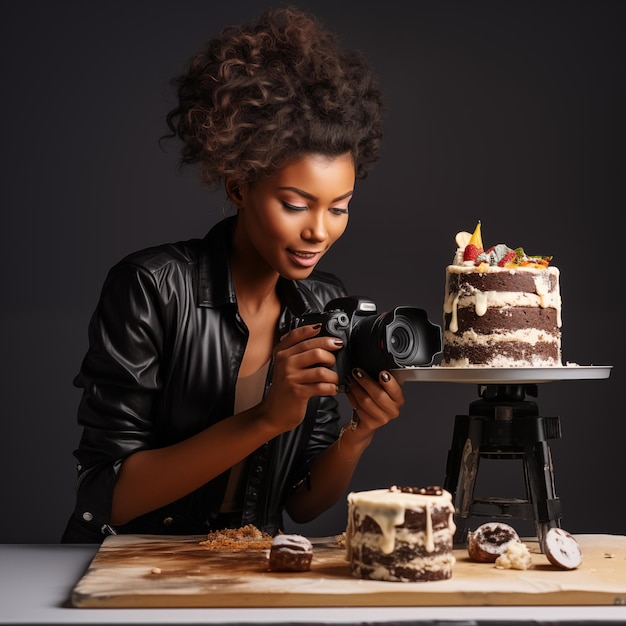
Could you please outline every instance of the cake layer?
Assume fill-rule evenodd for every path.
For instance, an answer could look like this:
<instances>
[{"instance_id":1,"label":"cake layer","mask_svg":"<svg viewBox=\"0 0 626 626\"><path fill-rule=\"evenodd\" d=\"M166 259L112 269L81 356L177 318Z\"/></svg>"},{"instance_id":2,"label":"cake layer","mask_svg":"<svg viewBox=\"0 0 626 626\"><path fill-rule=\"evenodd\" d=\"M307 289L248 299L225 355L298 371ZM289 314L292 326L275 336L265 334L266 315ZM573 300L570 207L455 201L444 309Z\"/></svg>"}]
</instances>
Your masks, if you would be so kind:
<instances>
[{"instance_id":1,"label":"cake layer","mask_svg":"<svg viewBox=\"0 0 626 626\"><path fill-rule=\"evenodd\" d=\"M555 343L538 342L533 344L511 341L506 342L486 342L482 344L472 343L449 343L444 346L442 361L448 367L488 366L493 367L556 367L561 366L560 346Z\"/></svg>"},{"instance_id":2,"label":"cake layer","mask_svg":"<svg viewBox=\"0 0 626 626\"><path fill-rule=\"evenodd\" d=\"M449 291L458 291L466 287L479 291L512 291L545 294L558 291L559 285L559 270L555 266L540 270L529 268L490 268L484 271L478 271L477 267L453 266L448 266ZM514 280L510 280L512 276L516 276Z\"/></svg>"},{"instance_id":3,"label":"cake layer","mask_svg":"<svg viewBox=\"0 0 626 626\"><path fill-rule=\"evenodd\" d=\"M490 308L481 316L475 314L474 308L463 308L459 307L456 312L456 329L453 334L461 335L469 331L484 335L496 334L521 329L533 329L538 332L538 339L545 338L545 334L556 336L560 335L558 313L554 308L525 307ZM444 314L444 331L450 331L453 318L452 313ZM478 337L464 337L464 342L470 339L474 340ZM451 336L447 340L454 340Z\"/></svg>"},{"instance_id":4,"label":"cake layer","mask_svg":"<svg viewBox=\"0 0 626 626\"><path fill-rule=\"evenodd\" d=\"M406 551L384 555L364 547L354 552L351 564L351 571L354 576L360 578L401 582L424 582L449 579L452 575L452 568L456 560L449 550L422 557L412 555L410 551Z\"/></svg>"},{"instance_id":5,"label":"cake layer","mask_svg":"<svg viewBox=\"0 0 626 626\"><path fill-rule=\"evenodd\" d=\"M560 311L560 296L557 292L553 292L541 295L535 293L516 291L488 291L484 292L467 290L452 292L448 295L444 308L445 312L450 313L462 308L473 308L477 315L482 315L490 308L532 307L553 308L558 312Z\"/></svg>"},{"instance_id":6,"label":"cake layer","mask_svg":"<svg viewBox=\"0 0 626 626\"><path fill-rule=\"evenodd\" d=\"M354 545L359 546L352 551L353 558L360 553L362 557L366 554L377 555L381 561L409 561L415 558L429 558L449 551L452 547L452 539L447 528L434 533L432 545L427 547L425 540L425 532L406 532L402 535L397 535L393 551L389 553L383 552L383 540L382 535L356 531L352 539ZM371 563L371 560L365 562Z\"/></svg>"}]
</instances>

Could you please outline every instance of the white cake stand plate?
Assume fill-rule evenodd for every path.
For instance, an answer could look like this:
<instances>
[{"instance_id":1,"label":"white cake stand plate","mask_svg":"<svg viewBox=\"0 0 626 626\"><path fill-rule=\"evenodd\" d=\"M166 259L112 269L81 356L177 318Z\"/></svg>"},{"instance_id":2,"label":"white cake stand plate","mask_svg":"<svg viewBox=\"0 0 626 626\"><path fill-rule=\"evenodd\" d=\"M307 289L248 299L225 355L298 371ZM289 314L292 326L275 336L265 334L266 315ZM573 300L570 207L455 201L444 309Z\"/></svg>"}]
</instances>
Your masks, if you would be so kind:
<instances>
[{"instance_id":1,"label":"white cake stand plate","mask_svg":"<svg viewBox=\"0 0 626 626\"><path fill-rule=\"evenodd\" d=\"M571 380L595 380L609 378L612 366L590 366L570 365L561 367L529 368L453 367L434 366L428 367L412 367L393 369L389 370L399 382L445 382L479 384L530 384Z\"/></svg>"}]
</instances>

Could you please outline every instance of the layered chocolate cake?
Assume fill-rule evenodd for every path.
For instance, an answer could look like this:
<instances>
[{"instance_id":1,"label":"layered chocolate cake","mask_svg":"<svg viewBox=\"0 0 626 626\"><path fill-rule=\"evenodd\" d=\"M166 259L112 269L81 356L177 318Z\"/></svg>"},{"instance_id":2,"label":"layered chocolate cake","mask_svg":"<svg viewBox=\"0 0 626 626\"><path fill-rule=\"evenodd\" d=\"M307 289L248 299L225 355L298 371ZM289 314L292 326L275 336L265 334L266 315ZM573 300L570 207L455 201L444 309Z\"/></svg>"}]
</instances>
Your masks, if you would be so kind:
<instances>
[{"instance_id":1,"label":"layered chocolate cake","mask_svg":"<svg viewBox=\"0 0 626 626\"><path fill-rule=\"evenodd\" d=\"M348 498L348 522L346 532L346 559L350 562L352 575L358 578L402 582L435 581L450 578L455 560L452 552L455 527L453 519L454 510L451 494L439 487L416 488L395 486L391 488L349 493Z\"/></svg>"},{"instance_id":2,"label":"layered chocolate cake","mask_svg":"<svg viewBox=\"0 0 626 626\"><path fill-rule=\"evenodd\" d=\"M553 367L562 365L561 346L561 305L559 269L549 265L552 257L528 256L522 248L513 249L502 243L483 250L479 224L473 234L463 232L456 235L457 251L453 264L446 267L442 367Z\"/></svg>"}]
</instances>

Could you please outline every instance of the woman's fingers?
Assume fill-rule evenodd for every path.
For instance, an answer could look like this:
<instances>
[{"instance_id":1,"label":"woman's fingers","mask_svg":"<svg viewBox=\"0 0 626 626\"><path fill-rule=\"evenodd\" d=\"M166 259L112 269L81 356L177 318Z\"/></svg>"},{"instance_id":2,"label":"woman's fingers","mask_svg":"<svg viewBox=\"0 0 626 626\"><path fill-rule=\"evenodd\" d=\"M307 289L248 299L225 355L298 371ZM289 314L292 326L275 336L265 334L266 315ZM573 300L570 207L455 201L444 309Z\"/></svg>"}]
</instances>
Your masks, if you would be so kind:
<instances>
[{"instance_id":1,"label":"woman's fingers","mask_svg":"<svg viewBox=\"0 0 626 626\"><path fill-rule=\"evenodd\" d=\"M288 394L291 388L298 397L320 395L333 395L337 393L338 376L333 367L336 362L335 352L343 347L343 342L335 337L324 336L318 337L319 327L309 325L297 328L283 336L275 351L275 364L273 384ZM295 389L299 386L304 386L304 389Z\"/></svg>"},{"instance_id":2,"label":"woman's fingers","mask_svg":"<svg viewBox=\"0 0 626 626\"><path fill-rule=\"evenodd\" d=\"M401 386L389 372L381 371L377 380L372 379L369 375L359 368L352 371L351 380L346 392L353 407L357 409L361 418L370 417L377 423L369 425L376 428L397 417L405 401Z\"/></svg>"},{"instance_id":3,"label":"woman's fingers","mask_svg":"<svg viewBox=\"0 0 626 626\"><path fill-rule=\"evenodd\" d=\"M288 332L279 338L278 349L285 349L300 343L309 338L314 337L318 334L321 328L321 324L316 324L314 325L308 325L302 326Z\"/></svg>"},{"instance_id":4,"label":"woman's fingers","mask_svg":"<svg viewBox=\"0 0 626 626\"><path fill-rule=\"evenodd\" d=\"M324 336L318 337L319 328L310 325L297 328L282 337L275 351L276 362L286 363L292 369L304 369L319 365L330 368L335 364L336 360L334 353L343 347L343 341L335 337Z\"/></svg>"}]
</instances>

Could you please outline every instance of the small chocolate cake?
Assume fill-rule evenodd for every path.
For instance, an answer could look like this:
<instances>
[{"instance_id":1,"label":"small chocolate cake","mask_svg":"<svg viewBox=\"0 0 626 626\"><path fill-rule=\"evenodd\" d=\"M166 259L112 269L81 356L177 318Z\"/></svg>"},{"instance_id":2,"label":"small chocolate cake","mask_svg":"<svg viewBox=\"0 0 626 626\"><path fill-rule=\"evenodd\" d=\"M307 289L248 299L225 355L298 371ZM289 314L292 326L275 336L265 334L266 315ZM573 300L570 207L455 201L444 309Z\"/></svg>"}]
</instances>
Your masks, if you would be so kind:
<instances>
[{"instance_id":1,"label":"small chocolate cake","mask_svg":"<svg viewBox=\"0 0 626 626\"><path fill-rule=\"evenodd\" d=\"M350 563L353 577L388 581L407 582L446 580L451 577L455 559L452 553L454 533L456 529L453 519L454 510L451 494L439 487L416 488L395 486L391 488L349 493L348 498L348 521L346 533L346 558Z\"/></svg>"},{"instance_id":2,"label":"small chocolate cake","mask_svg":"<svg viewBox=\"0 0 626 626\"><path fill-rule=\"evenodd\" d=\"M282 534L274 537L269 556L269 569L273 571L287 571L296 572L309 570L311 565L313 550L311 542L306 538L300 535L294 534Z\"/></svg>"},{"instance_id":3,"label":"small chocolate cake","mask_svg":"<svg viewBox=\"0 0 626 626\"><path fill-rule=\"evenodd\" d=\"M482 524L476 530L468 532L468 554L471 560L479 562L492 563L496 561L498 557L505 553L510 543L521 543L521 539L515 529L506 523L493 521Z\"/></svg>"},{"instance_id":4,"label":"small chocolate cake","mask_svg":"<svg viewBox=\"0 0 626 626\"><path fill-rule=\"evenodd\" d=\"M569 570L578 568L582 562L582 553L579 545L575 537L568 532L560 528L550 528L546 534L543 545L544 551L550 563L562 569Z\"/></svg>"}]
</instances>

